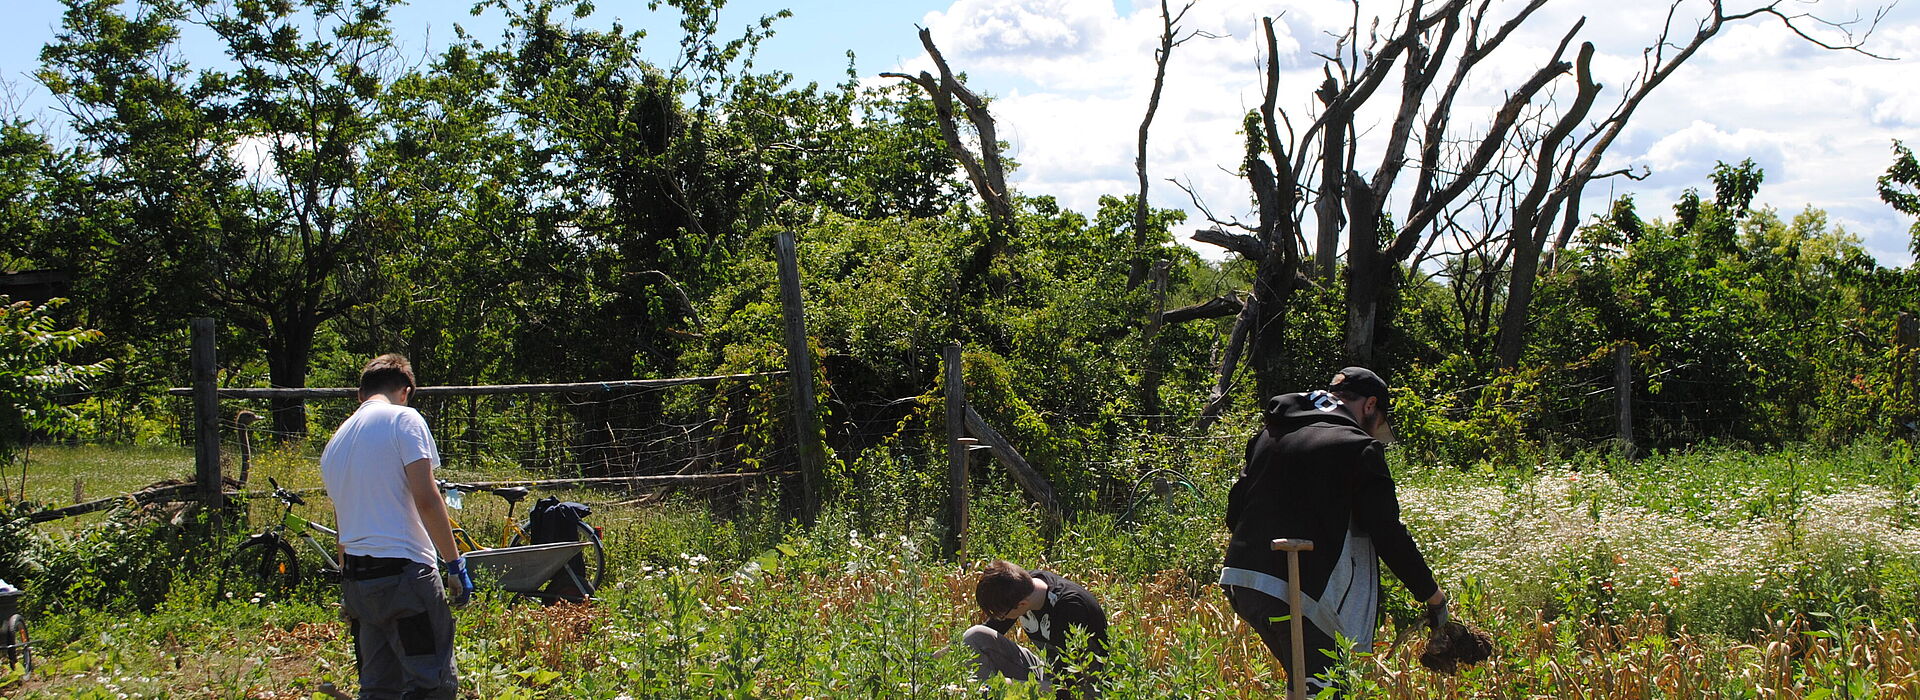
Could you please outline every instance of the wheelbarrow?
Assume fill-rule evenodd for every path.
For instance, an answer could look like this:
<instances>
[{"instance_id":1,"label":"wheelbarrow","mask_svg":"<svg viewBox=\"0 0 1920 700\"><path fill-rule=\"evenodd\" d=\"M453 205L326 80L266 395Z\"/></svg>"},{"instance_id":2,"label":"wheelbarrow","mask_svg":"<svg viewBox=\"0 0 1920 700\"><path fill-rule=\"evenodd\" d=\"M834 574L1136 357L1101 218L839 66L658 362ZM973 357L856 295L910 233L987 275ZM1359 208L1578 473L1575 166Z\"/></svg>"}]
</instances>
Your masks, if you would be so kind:
<instances>
[{"instance_id":1,"label":"wheelbarrow","mask_svg":"<svg viewBox=\"0 0 1920 700\"><path fill-rule=\"evenodd\" d=\"M581 579L566 563L592 543L588 542L557 542L471 551L465 555L477 587L490 587L530 598L579 602L590 599L593 592L591 585ZM541 588L563 570L572 581L579 594L556 594L544 592Z\"/></svg>"},{"instance_id":2,"label":"wheelbarrow","mask_svg":"<svg viewBox=\"0 0 1920 700\"><path fill-rule=\"evenodd\" d=\"M3 655L9 665L19 664L23 673L30 673L33 667L30 642L25 618L19 611L19 602L25 591L0 582L0 655Z\"/></svg>"}]
</instances>

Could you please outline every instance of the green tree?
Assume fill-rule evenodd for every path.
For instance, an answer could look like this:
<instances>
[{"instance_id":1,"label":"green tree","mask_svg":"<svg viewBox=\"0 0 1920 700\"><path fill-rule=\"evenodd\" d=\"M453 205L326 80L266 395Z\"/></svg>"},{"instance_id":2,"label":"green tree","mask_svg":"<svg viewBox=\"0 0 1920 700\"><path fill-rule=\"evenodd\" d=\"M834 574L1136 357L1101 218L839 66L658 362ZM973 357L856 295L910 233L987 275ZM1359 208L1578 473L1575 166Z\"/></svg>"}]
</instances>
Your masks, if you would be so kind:
<instances>
[{"instance_id":1,"label":"green tree","mask_svg":"<svg viewBox=\"0 0 1920 700\"><path fill-rule=\"evenodd\" d=\"M1541 315L1525 365L1564 370L1541 403L1561 409L1557 415L1542 416L1543 426L1593 440L1612 435L1611 403L1582 400L1581 383L1611 384L1611 349L1624 342L1635 351L1637 435L1651 445L1676 446L1712 436L1771 442L1848 434L1872 425L1872 416L1839 408L1850 403L1876 353L1860 339L1883 336L1892 314L1869 300L1883 273L1852 234L1830 225L1824 212L1811 208L1789 219L1753 204L1764 174L1749 161L1736 165L1720 164L1710 176L1715 190L1710 200L1690 189L1676 202L1672 220L1643 221L1626 198L1616 202L1609 216L1581 229L1578 244L1567 250L1558 273L1543 279L1541 305L1556 312Z\"/></svg>"},{"instance_id":2,"label":"green tree","mask_svg":"<svg viewBox=\"0 0 1920 700\"><path fill-rule=\"evenodd\" d=\"M1904 143L1895 140L1893 147L1896 157L1884 174L1879 177L1877 182L1880 198L1898 211L1911 216L1920 217L1920 162ZM1910 252L1920 260L1920 219L1910 227Z\"/></svg>"},{"instance_id":3,"label":"green tree","mask_svg":"<svg viewBox=\"0 0 1920 700\"><path fill-rule=\"evenodd\" d=\"M124 257L159 261L147 274L150 295L173 301L148 310L214 312L264 346L272 385L305 387L316 332L326 322L376 298L389 281L388 262L409 232L409 202L392 197L371 161L391 131L383 109L396 56L387 18L391 0L268 2L140 2L124 15L113 1L69 0L62 31L42 52L41 80L62 100L77 133L99 154L101 190L127 202L128 210L116 233ZM212 33L232 63L219 68L190 66L174 53L186 30ZM305 408L299 400L275 400L275 429L285 436L305 433Z\"/></svg>"}]
</instances>

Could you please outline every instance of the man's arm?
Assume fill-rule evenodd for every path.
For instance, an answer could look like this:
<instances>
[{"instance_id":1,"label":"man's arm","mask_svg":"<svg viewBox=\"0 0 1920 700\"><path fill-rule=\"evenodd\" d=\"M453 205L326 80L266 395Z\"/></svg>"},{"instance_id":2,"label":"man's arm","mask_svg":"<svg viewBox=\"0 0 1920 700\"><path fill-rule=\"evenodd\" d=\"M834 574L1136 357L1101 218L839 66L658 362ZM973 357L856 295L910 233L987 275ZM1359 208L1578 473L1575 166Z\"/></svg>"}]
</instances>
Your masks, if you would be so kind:
<instances>
[{"instance_id":1,"label":"man's arm","mask_svg":"<svg viewBox=\"0 0 1920 700\"><path fill-rule=\"evenodd\" d=\"M1357 524L1372 537L1379 557L1416 598L1431 603L1444 601L1445 597L1422 554L1401 520L1395 485L1378 444L1370 444L1360 452L1358 468L1354 472L1356 500L1355 513Z\"/></svg>"},{"instance_id":2,"label":"man's arm","mask_svg":"<svg viewBox=\"0 0 1920 700\"><path fill-rule=\"evenodd\" d=\"M441 561L454 561L460 555L452 533L451 523L434 476L433 462L425 457L407 464L404 468L408 490L412 497L423 526L434 546Z\"/></svg>"}]
</instances>

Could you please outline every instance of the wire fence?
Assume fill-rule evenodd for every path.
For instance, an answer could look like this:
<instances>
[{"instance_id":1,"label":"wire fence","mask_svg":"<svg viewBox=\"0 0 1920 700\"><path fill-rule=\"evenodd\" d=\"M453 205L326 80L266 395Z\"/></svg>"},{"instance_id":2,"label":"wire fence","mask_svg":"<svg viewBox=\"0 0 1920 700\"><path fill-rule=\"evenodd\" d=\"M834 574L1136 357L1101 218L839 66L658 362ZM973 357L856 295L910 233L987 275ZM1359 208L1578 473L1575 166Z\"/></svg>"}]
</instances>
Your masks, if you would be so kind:
<instances>
[{"instance_id":1,"label":"wire fence","mask_svg":"<svg viewBox=\"0 0 1920 700\"><path fill-rule=\"evenodd\" d=\"M794 443L787 412L788 383L784 372L722 377L683 378L675 383L616 382L510 387L472 387L465 391L425 387L411 401L433 429L444 464L456 469L483 470L511 466L555 477L608 477L751 472L782 467L793 463ZM323 432L343 421L358 405L351 397L306 398L310 425ZM253 395L222 399L223 417L250 411L263 417L271 411L271 399ZM302 437L275 433L263 419L248 428L256 440L284 442Z\"/></svg>"}]
</instances>

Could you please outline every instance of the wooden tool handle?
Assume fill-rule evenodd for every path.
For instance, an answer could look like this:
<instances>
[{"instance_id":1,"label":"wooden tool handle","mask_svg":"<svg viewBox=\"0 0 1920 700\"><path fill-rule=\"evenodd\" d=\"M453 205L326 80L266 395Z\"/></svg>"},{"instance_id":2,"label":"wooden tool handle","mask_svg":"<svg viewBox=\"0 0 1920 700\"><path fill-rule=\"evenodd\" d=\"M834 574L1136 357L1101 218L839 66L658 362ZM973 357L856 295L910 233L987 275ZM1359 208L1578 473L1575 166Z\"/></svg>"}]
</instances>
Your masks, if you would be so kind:
<instances>
[{"instance_id":1,"label":"wooden tool handle","mask_svg":"<svg viewBox=\"0 0 1920 700\"><path fill-rule=\"evenodd\" d=\"M1286 551L1290 552L1311 551L1314 549L1314 544L1311 540L1299 539L1275 539L1271 541L1271 549L1274 551Z\"/></svg>"}]
</instances>

